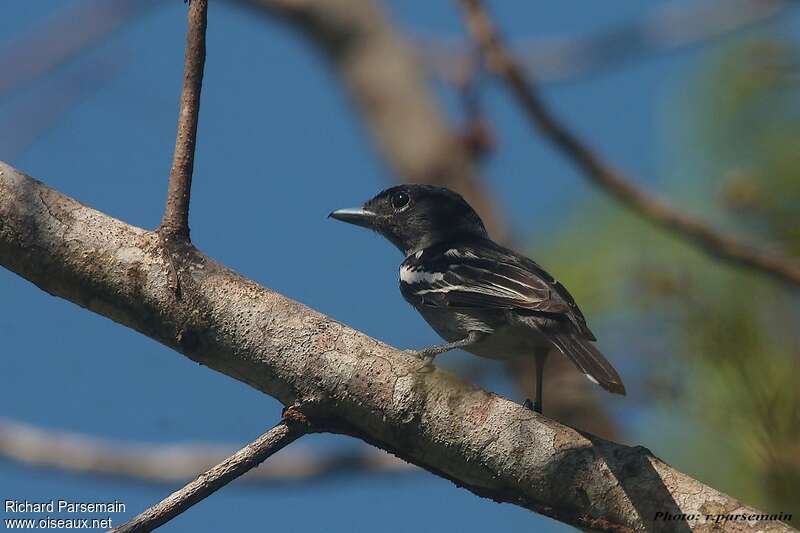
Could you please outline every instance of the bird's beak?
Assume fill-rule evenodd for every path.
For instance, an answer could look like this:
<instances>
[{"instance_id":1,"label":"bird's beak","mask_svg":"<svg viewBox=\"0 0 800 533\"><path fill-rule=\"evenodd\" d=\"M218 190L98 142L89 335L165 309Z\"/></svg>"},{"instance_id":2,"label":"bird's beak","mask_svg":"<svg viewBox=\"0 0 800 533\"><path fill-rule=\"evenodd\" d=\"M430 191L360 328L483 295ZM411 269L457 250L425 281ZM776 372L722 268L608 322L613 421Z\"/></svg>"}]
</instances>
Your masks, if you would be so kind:
<instances>
[{"instance_id":1,"label":"bird's beak","mask_svg":"<svg viewBox=\"0 0 800 533\"><path fill-rule=\"evenodd\" d=\"M362 208L349 208L347 209L339 209L329 214L329 217L338 220L371 229L374 229L374 223L377 215L373 212Z\"/></svg>"}]
</instances>

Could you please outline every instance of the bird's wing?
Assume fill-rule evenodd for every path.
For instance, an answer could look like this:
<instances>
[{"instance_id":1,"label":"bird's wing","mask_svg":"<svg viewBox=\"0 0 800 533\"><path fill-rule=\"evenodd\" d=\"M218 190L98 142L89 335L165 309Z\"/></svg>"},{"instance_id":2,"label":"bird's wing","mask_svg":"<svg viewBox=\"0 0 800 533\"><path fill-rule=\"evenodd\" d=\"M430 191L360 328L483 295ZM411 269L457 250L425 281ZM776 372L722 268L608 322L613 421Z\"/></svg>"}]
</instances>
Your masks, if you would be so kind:
<instances>
[{"instance_id":1,"label":"bird's wing","mask_svg":"<svg viewBox=\"0 0 800 533\"><path fill-rule=\"evenodd\" d=\"M507 264L490 263L482 260L469 260L449 263L444 269L427 269L423 267L404 267L401 271L401 286L404 295L412 297L421 304L436 307L453 307L496 308L511 309L516 308L555 313L561 313L568 310L565 304L558 299L553 298L551 289L534 276L530 276L529 272Z\"/></svg>"},{"instance_id":2,"label":"bird's wing","mask_svg":"<svg viewBox=\"0 0 800 533\"><path fill-rule=\"evenodd\" d=\"M589 340L596 340L587 326L583 315L571 296L563 286L533 261L487 240L477 243L428 249L411 256L401 265L400 282L402 295L413 305L452 308L503 309L541 313L570 322L581 336Z\"/></svg>"}]
</instances>

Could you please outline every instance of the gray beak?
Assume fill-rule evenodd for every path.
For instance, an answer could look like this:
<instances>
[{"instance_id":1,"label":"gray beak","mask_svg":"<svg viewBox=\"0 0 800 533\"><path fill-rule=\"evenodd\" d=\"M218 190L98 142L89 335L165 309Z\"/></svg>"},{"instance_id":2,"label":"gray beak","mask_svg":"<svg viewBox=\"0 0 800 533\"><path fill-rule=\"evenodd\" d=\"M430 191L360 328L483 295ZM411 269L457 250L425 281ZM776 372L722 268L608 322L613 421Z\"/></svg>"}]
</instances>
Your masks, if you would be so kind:
<instances>
[{"instance_id":1,"label":"gray beak","mask_svg":"<svg viewBox=\"0 0 800 533\"><path fill-rule=\"evenodd\" d=\"M371 229L374 229L374 221L376 217L376 213L360 208L349 208L334 211L328 215L332 218L355 225Z\"/></svg>"}]
</instances>

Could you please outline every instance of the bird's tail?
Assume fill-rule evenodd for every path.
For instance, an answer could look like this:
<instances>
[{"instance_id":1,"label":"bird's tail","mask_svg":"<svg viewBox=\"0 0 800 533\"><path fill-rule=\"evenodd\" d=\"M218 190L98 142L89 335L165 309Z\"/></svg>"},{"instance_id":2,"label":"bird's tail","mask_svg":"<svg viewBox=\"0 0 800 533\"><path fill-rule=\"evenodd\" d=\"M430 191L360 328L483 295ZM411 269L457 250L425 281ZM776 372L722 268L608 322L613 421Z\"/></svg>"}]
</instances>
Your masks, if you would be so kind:
<instances>
[{"instance_id":1,"label":"bird's tail","mask_svg":"<svg viewBox=\"0 0 800 533\"><path fill-rule=\"evenodd\" d=\"M588 379L598 384L610 392L623 395L627 393L619 375L605 357L590 341L573 334L561 334L549 335L552 341L561 352L569 358Z\"/></svg>"}]
</instances>

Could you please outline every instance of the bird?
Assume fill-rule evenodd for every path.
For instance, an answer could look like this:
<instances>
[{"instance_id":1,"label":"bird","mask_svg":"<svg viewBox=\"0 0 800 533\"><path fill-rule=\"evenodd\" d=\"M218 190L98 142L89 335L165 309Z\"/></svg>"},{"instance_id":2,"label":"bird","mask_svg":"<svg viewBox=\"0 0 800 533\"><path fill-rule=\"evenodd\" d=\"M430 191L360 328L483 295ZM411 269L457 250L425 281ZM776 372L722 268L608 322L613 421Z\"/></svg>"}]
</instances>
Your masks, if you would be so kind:
<instances>
[{"instance_id":1,"label":"bird","mask_svg":"<svg viewBox=\"0 0 800 533\"><path fill-rule=\"evenodd\" d=\"M618 373L595 345L596 340L576 302L564 286L534 261L493 241L475 210L457 193L446 188L421 184L407 184L387 188L358 208L340 209L329 213L331 218L375 231L396 246L406 256L399 268L399 283L402 296L446 342L415 352L423 361L423 368L430 368L436 355L455 349L461 349L478 356L499 360L523 357L534 357L536 372L536 402L524 401L527 407L542 414L543 377L546 358L551 351L562 353L592 382L612 393L625 395L625 388Z\"/></svg>"}]
</instances>

